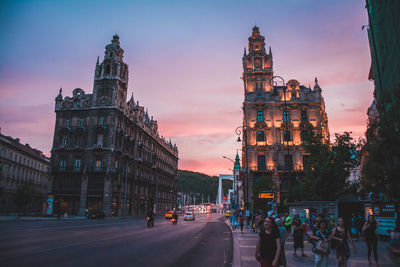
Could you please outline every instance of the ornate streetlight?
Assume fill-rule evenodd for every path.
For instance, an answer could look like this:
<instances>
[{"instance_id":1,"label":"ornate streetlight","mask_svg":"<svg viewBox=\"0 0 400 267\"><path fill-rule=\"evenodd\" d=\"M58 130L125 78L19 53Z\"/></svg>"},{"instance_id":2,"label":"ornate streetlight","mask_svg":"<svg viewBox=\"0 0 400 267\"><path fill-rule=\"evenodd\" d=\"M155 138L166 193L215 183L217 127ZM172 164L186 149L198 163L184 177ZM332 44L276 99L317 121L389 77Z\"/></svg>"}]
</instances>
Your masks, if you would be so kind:
<instances>
[{"instance_id":1,"label":"ornate streetlight","mask_svg":"<svg viewBox=\"0 0 400 267\"><path fill-rule=\"evenodd\" d=\"M239 126L235 129L235 133L238 135L237 142L242 142L240 136L243 132L244 149L245 155L245 160L243 160L244 164L243 168L245 169L245 185L246 189L245 196L245 202L248 203L249 199L249 181L248 181L250 176L248 164L247 145L247 131L246 126ZM254 183L255 181L253 179L253 213L255 210L254 191Z\"/></svg>"}]
</instances>

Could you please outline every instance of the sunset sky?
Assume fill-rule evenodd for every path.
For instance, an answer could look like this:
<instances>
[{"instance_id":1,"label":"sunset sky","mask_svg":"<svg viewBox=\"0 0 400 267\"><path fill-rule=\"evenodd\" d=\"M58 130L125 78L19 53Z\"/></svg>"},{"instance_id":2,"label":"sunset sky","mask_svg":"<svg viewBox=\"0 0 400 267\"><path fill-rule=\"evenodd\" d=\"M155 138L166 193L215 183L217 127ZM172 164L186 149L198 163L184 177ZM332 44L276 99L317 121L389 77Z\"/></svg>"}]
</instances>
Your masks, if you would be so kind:
<instances>
[{"instance_id":1,"label":"sunset sky","mask_svg":"<svg viewBox=\"0 0 400 267\"><path fill-rule=\"evenodd\" d=\"M254 25L259 26L261 34L266 37L266 45L272 48L275 75L281 75L285 80L296 79L302 84L314 86L314 78L318 77L326 105L331 136L337 132L352 131L354 137L363 136L366 128L367 110L373 99L373 83L367 79L371 61L367 33L360 28L368 22L364 0L340 0L332 1L310 0L283 0L237 1L233 0L133 1L99 1L62 1L2 1L0 4L0 125L2 134L20 138L22 143L28 143L50 156L55 121L54 104L59 88L63 87L63 96L72 96L72 89L81 88L87 93L92 93L94 69L97 56L103 57L105 48L116 32L120 37L121 46L125 51L124 60L129 66L130 77L128 93L145 106L158 122L160 134L169 138L179 147L179 168L214 175L221 173L230 173L233 164L221 156L233 158L240 145L236 141L235 128L242 123L243 84L241 80L243 49Z\"/></svg>"}]
</instances>

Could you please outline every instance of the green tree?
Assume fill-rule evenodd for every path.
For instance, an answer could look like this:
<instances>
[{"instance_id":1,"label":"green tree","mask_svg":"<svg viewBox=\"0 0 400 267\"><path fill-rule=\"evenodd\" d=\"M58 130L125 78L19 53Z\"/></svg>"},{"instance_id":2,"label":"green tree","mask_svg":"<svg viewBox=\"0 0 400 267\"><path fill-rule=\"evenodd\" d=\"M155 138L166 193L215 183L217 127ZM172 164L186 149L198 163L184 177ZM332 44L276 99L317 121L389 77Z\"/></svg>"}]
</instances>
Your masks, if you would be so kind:
<instances>
[{"instance_id":1,"label":"green tree","mask_svg":"<svg viewBox=\"0 0 400 267\"><path fill-rule=\"evenodd\" d=\"M335 134L335 142L332 144L324 142L323 137L315 133L311 125L306 125L303 129L302 139L304 140L303 145L305 152L309 155L307 164L305 164L304 175L293 187L292 192L292 200L300 201L301 200L328 200L332 201L337 199L341 195L345 193L346 181L350 173L350 169L359 164L358 149L359 145L354 142L348 131L341 134Z\"/></svg>"},{"instance_id":2,"label":"green tree","mask_svg":"<svg viewBox=\"0 0 400 267\"><path fill-rule=\"evenodd\" d=\"M210 198L210 202L215 202L218 192L218 186L219 178L216 176L209 176L205 174L201 173L182 170L179 170L177 180L177 191L189 194L197 194L196 200L197 204L201 202L201 194L204 198L204 201L208 201L208 195ZM232 181L228 180L223 180L222 184L224 196L228 194L228 190L232 188Z\"/></svg>"},{"instance_id":3,"label":"green tree","mask_svg":"<svg viewBox=\"0 0 400 267\"><path fill-rule=\"evenodd\" d=\"M362 173L363 177L362 185L366 192L382 192L390 199L399 201L400 183L399 178L400 168L400 93L397 93L396 98L390 106L384 107L378 101L378 109L380 112L378 119L369 123L366 133L366 142L363 148L363 153L364 157Z\"/></svg>"},{"instance_id":4,"label":"green tree","mask_svg":"<svg viewBox=\"0 0 400 267\"><path fill-rule=\"evenodd\" d=\"M44 199L44 195L40 192L35 189L33 182L29 181L22 184L17 190L15 194L14 199L16 205L19 211L23 212L25 216L30 207L37 205L42 203Z\"/></svg>"}]
</instances>

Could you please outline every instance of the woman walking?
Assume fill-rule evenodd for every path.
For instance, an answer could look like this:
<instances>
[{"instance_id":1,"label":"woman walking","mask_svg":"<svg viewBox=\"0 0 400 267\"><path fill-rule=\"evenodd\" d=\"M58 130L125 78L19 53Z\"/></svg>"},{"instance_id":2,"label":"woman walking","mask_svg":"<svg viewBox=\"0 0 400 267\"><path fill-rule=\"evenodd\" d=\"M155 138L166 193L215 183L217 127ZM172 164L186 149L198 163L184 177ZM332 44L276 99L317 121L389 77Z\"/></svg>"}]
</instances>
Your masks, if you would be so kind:
<instances>
[{"instance_id":1,"label":"woman walking","mask_svg":"<svg viewBox=\"0 0 400 267\"><path fill-rule=\"evenodd\" d=\"M345 267L347 266L347 262L350 256L350 251L348 243L349 239L354 251L354 253L356 253L356 249L355 247L349 231L350 230L346 229L345 224L343 218L339 218L338 221L338 225L334 230L331 236L332 239L336 240L336 255L338 263L338 267Z\"/></svg>"},{"instance_id":2,"label":"woman walking","mask_svg":"<svg viewBox=\"0 0 400 267\"><path fill-rule=\"evenodd\" d=\"M303 239L304 233L304 229L303 225L300 221L299 214L296 214L293 220L292 228L293 228L294 249L294 256L297 256L296 250L299 248L301 249L301 254L303 257L307 257L306 256L304 253L304 244Z\"/></svg>"},{"instance_id":3,"label":"woman walking","mask_svg":"<svg viewBox=\"0 0 400 267\"><path fill-rule=\"evenodd\" d=\"M256 248L255 254L255 258L260 261L261 267L277 267L280 254L281 250L281 240L279 230L277 225L275 221L272 217L267 217L264 224L264 229L260 233Z\"/></svg>"},{"instance_id":4,"label":"woman walking","mask_svg":"<svg viewBox=\"0 0 400 267\"><path fill-rule=\"evenodd\" d=\"M315 260L314 267L328 267L328 262L329 248L328 244L330 237L330 232L327 227L327 224L325 220L319 220L317 225L315 229L311 232L310 237L312 239L313 243L313 251L315 254Z\"/></svg>"},{"instance_id":5,"label":"woman walking","mask_svg":"<svg viewBox=\"0 0 400 267\"><path fill-rule=\"evenodd\" d=\"M373 250L374 256L376 264L378 265L377 244L377 240L376 229L379 224L375 219L374 215L369 215L367 220L364 225L362 229L362 231L364 234L367 245L368 251L368 261L370 265L371 263L370 257L371 255L371 247Z\"/></svg>"}]
</instances>

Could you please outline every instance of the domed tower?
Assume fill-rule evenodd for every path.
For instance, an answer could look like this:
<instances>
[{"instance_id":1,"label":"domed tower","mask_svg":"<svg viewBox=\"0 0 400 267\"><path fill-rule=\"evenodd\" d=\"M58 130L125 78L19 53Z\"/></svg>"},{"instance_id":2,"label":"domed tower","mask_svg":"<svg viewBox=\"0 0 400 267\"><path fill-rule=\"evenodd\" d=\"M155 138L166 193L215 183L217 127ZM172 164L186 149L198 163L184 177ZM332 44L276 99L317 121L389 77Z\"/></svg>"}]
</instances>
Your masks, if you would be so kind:
<instances>
[{"instance_id":1,"label":"domed tower","mask_svg":"<svg viewBox=\"0 0 400 267\"><path fill-rule=\"evenodd\" d=\"M110 106L123 107L126 101L127 97L128 78L129 74L128 69L128 65L123 62L123 57L124 51L120 46L119 37L118 35L114 35L110 45L109 43L105 48L105 52L103 62L99 65L99 57L97 60L95 71L93 95L93 102L94 106Z\"/></svg>"}]
</instances>

